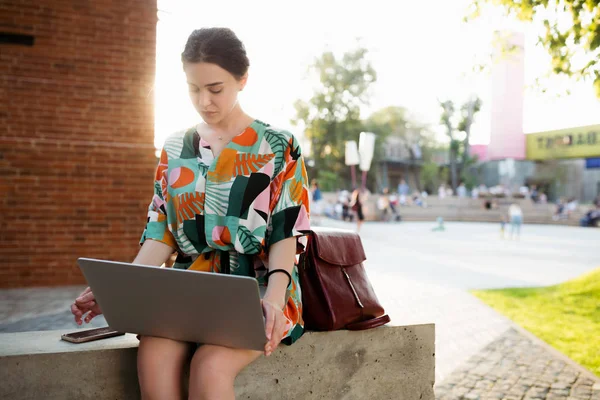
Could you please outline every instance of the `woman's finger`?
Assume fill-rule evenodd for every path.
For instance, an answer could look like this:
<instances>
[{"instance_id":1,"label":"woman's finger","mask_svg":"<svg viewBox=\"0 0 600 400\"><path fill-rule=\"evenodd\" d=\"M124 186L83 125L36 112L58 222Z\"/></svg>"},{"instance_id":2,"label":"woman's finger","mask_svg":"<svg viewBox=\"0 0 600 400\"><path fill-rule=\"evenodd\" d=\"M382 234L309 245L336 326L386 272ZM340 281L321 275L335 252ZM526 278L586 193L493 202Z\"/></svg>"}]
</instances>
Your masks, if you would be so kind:
<instances>
[{"instance_id":1,"label":"woman's finger","mask_svg":"<svg viewBox=\"0 0 600 400\"><path fill-rule=\"evenodd\" d=\"M95 297L93 293L92 292L88 292L88 293L82 295L75 300L76 304L82 304L90 302L95 300Z\"/></svg>"},{"instance_id":2,"label":"woman's finger","mask_svg":"<svg viewBox=\"0 0 600 400\"><path fill-rule=\"evenodd\" d=\"M91 292L91 288L89 287L87 287L84 291L79 294L80 295L76 297L79 298L85 295L90 292Z\"/></svg>"},{"instance_id":3,"label":"woman's finger","mask_svg":"<svg viewBox=\"0 0 600 400\"><path fill-rule=\"evenodd\" d=\"M287 324L287 317L283 314L281 319L281 323L279 333L279 340L280 342L283 338Z\"/></svg>"},{"instance_id":4,"label":"woman's finger","mask_svg":"<svg viewBox=\"0 0 600 400\"><path fill-rule=\"evenodd\" d=\"M278 316L276 307L269 302L266 301L262 304L264 305L266 322L265 327L266 335L268 340L265 346L265 355L269 357L276 346L274 339L275 331Z\"/></svg>"},{"instance_id":5,"label":"woman's finger","mask_svg":"<svg viewBox=\"0 0 600 400\"><path fill-rule=\"evenodd\" d=\"M85 322L88 323L95 317L99 314L94 313L96 312L90 311L85 318Z\"/></svg>"},{"instance_id":6,"label":"woman's finger","mask_svg":"<svg viewBox=\"0 0 600 400\"><path fill-rule=\"evenodd\" d=\"M77 307L78 307L83 310L89 310L95 306L96 306L97 303L93 300L85 303L76 303Z\"/></svg>"},{"instance_id":7,"label":"woman's finger","mask_svg":"<svg viewBox=\"0 0 600 400\"><path fill-rule=\"evenodd\" d=\"M272 335L270 340L270 344L273 351L274 350L278 343L279 334L279 330L281 317L280 313L277 313L275 317L275 322L273 328Z\"/></svg>"},{"instance_id":8,"label":"woman's finger","mask_svg":"<svg viewBox=\"0 0 600 400\"><path fill-rule=\"evenodd\" d=\"M268 343L269 350L268 355L269 355L276 349L280 342L282 338L285 327L285 315L281 312L275 312L275 322L273 327L272 336Z\"/></svg>"},{"instance_id":9,"label":"woman's finger","mask_svg":"<svg viewBox=\"0 0 600 400\"><path fill-rule=\"evenodd\" d=\"M96 305L96 302L94 301L89 301L91 302L79 303L75 303L76 306L84 312L84 313L88 311Z\"/></svg>"},{"instance_id":10,"label":"woman's finger","mask_svg":"<svg viewBox=\"0 0 600 400\"><path fill-rule=\"evenodd\" d=\"M283 337L283 336L285 329L286 323L286 319L285 314L281 313L278 318L277 324L274 330L274 334L273 343L272 348L273 346L273 351L279 345Z\"/></svg>"},{"instance_id":11,"label":"woman's finger","mask_svg":"<svg viewBox=\"0 0 600 400\"><path fill-rule=\"evenodd\" d=\"M71 311L74 316L75 322L79 325L81 325L82 321L81 319L83 314L82 310L78 308L74 303L71 307Z\"/></svg>"},{"instance_id":12,"label":"woman's finger","mask_svg":"<svg viewBox=\"0 0 600 400\"><path fill-rule=\"evenodd\" d=\"M82 315L82 313L80 309L76 304L72 304L71 306L71 310L72 314L76 315Z\"/></svg>"},{"instance_id":13,"label":"woman's finger","mask_svg":"<svg viewBox=\"0 0 600 400\"><path fill-rule=\"evenodd\" d=\"M267 338L270 341L272 337L272 333L275 322L275 316L273 311L269 304L267 304L264 306L266 322L265 326L265 330Z\"/></svg>"}]
</instances>

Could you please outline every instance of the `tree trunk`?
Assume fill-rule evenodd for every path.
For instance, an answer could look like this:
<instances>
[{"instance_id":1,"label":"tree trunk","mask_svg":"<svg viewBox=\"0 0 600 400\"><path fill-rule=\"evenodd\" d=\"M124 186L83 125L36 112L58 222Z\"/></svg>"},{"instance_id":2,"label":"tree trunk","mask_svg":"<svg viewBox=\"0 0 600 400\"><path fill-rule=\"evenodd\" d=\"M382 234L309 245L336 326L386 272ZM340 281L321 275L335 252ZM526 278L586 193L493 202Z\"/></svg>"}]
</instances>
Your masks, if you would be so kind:
<instances>
[{"instance_id":1,"label":"tree trunk","mask_svg":"<svg viewBox=\"0 0 600 400\"><path fill-rule=\"evenodd\" d=\"M461 174L464 167L465 168L470 157L470 142L469 144L470 136L470 129L472 125L475 111L476 103L480 100L470 100L468 107L468 112L467 117L465 123L465 132L466 136L464 142L464 148L463 155L461 163Z\"/></svg>"},{"instance_id":2,"label":"tree trunk","mask_svg":"<svg viewBox=\"0 0 600 400\"><path fill-rule=\"evenodd\" d=\"M457 157L456 151L453 145L451 143L450 154L450 163L451 179L451 183L452 189L454 194L456 194L456 189L458 186L457 178L457 174L456 155Z\"/></svg>"},{"instance_id":3,"label":"tree trunk","mask_svg":"<svg viewBox=\"0 0 600 400\"><path fill-rule=\"evenodd\" d=\"M414 178L418 192L420 193L422 192L422 188L420 178L420 167L418 168L415 167L413 170Z\"/></svg>"},{"instance_id":4,"label":"tree trunk","mask_svg":"<svg viewBox=\"0 0 600 400\"><path fill-rule=\"evenodd\" d=\"M416 159L414 153L409 147L408 152L409 150L410 160L410 167L412 170L412 172L416 186L418 192L421 193L422 191L420 179L420 172L419 168L416 167Z\"/></svg>"}]
</instances>

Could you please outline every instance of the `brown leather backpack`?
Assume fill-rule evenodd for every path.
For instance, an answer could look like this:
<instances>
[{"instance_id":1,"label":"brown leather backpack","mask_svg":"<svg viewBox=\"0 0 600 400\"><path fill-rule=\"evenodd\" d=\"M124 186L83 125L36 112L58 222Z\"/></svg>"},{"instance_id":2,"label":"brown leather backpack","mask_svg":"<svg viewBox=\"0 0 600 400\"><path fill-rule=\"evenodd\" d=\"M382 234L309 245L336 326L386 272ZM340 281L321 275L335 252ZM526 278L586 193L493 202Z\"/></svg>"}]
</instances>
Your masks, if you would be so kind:
<instances>
[{"instance_id":1,"label":"brown leather backpack","mask_svg":"<svg viewBox=\"0 0 600 400\"><path fill-rule=\"evenodd\" d=\"M307 330L328 331L341 329L360 330L373 328L389 323L390 319L379 302L368 279L363 264L366 258L360 237L356 232L330 228L314 228L308 237L307 250L300 256L299 271L303 305L303 318Z\"/></svg>"}]
</instances>

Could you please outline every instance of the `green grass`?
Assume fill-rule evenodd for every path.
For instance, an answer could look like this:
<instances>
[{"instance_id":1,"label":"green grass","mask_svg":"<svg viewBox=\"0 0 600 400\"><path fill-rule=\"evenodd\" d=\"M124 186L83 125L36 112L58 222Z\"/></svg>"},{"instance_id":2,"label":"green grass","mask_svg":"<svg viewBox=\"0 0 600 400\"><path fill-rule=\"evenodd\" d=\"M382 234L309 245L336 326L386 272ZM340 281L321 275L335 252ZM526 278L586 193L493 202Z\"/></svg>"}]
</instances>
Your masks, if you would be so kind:
<instances>
[{"instance_id":1,"label":"green grass","mask_svg":"<svg viewBox=\"0 0 600 400\"><path fill-rule=\"evenodd\" d=\"M474 291L474 295L498 311L597 375L600 376L600 268L576 279L554 286L538 288L526 288Z\"/></svg>"}]
</instances>

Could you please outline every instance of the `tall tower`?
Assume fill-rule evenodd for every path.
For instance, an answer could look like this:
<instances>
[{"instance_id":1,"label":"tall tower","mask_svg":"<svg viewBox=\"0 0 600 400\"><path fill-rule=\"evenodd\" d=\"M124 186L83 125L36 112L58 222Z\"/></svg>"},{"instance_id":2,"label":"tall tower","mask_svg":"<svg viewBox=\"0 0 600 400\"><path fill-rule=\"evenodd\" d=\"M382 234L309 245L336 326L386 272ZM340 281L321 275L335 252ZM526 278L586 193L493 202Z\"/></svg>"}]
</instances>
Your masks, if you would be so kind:
<instances>
[{"instance_id":1,"label":"tall tower","mask_svg":"<svg viewBox=\"0 0 600 400\"><path fill-rule=\"evenodd\" d=\"M524 77L524 34L512 32L496 32L495 38L494 61L492 68L491 132L488 150L489 160L498 160L510 158L517 160L524 160L526 155L525 148L525 138L523 130Z\"/></svg>"}]
</instances>

